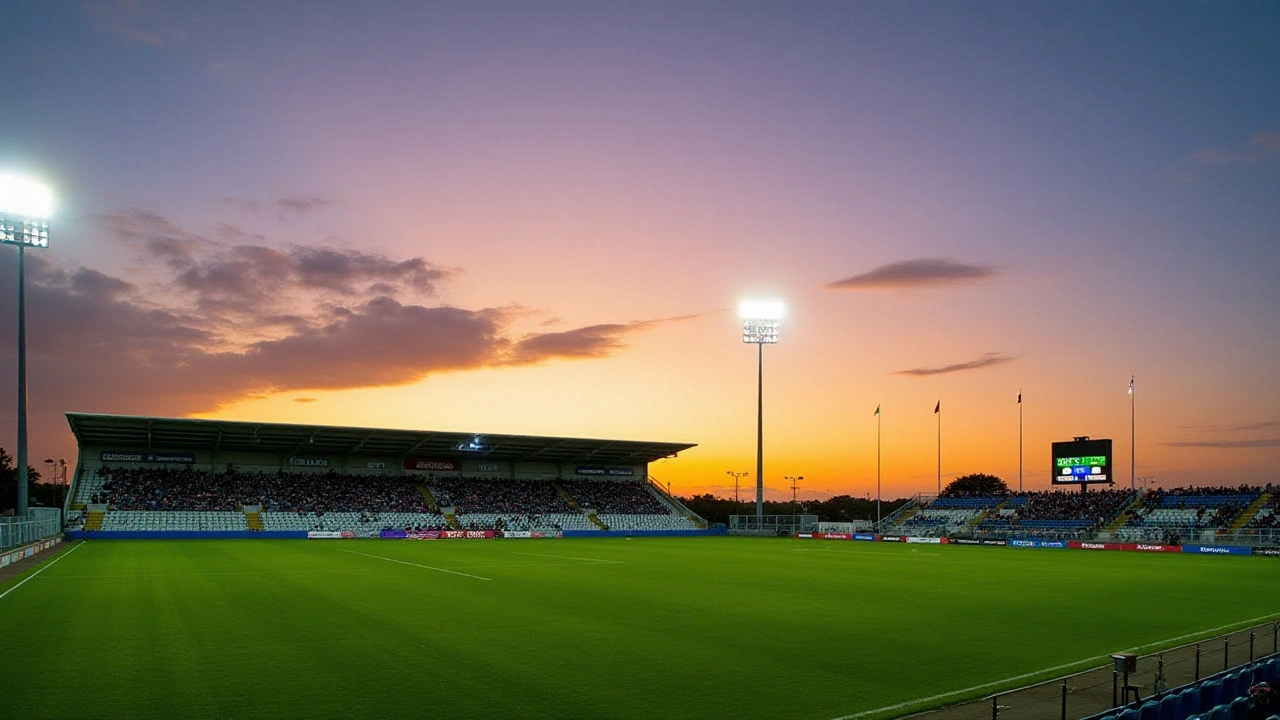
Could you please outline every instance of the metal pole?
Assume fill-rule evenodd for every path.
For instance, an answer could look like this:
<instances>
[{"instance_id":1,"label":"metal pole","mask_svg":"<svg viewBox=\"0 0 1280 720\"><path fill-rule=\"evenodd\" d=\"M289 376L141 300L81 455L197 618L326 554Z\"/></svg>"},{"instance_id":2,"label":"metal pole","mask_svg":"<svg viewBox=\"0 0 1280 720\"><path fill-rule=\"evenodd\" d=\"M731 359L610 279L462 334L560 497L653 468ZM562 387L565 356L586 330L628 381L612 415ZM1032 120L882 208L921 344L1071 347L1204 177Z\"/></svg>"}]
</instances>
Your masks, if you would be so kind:
<instances>
[{"instance_id":1,"label":"metal pole","mask_svg":"<svg viewBox=\"0 0 1280 720\"><path fill-rule=\"evenodd\" d=\"M1118 707L1119 704L1118 699L1118 672L1113 668L1113 684L1112 707Z\"/></svg>"},{"instance_id":2,"label":"metal pole","mask_svg":"<svg viewBox=\"0 0 1280 720\"><path fill-rule=\"evenodd\" d=\"M1224 637L1224 661L1223 670L1225 671L1229 669L1229 645L1230 641L1229 636Z\"/></svg>"},{"instance_id":3,"label":"metal pole","mask_svg":"<svg viewBox=\"0 0 1280 720\"><path fill-rule=\"evenodd\" d=\"M1061 720L1067 720L1067 702L1068 688L1066 680L1063 680L1061 690L1062 690L1061 697Z\"/></svg>"},{"instance_id":4,"label":"metal pole","mask_svg":"<svg viewBox=\"0 0 1280 720\"><path fill-rule=\"evenodd\" d=\"M1023 493L1023 421L1022 392L1020 388L1018 396L1019 422L1019 493Z\"/></svg>"},{"instance_id":5,"label":"metal pole","mask_svg":"<svg viewBox=\"0 0 1280 720\"><path fill-rule=\"evenodd\" d=\"M881 412L881 406L877 405L877 483L876 524L875 529L878 534L881 530L881 504L882 500L881 481Z\"/></svg>"},{"instance_id":6,"label":"metal pole","mask_svg":"<svg viewBox=\"0 0 1280 720\"><path fill-rule=\"evenodd\" d=\"M17 448L16 452L17 484L16 516L22 517L28 514L28 472L27 449L27 407L25 338L24 248L23 244L18 244L18 335L17 424Z\"/></svg>"},{"instance_id":7,"label":"metal pole","mask_svg":"<svg viewBox=\"0 0 1280 720\"><path fill-rule=\"evenodd\" d=\"M937 446L938 450L937 461L937 495L940 496L941 490L941 450L940 427L940 399L937 408Z\"/></svg>"},{"instance_id":8,"label":"metal pole","mask_svg":"<svg viewBox=\"0 0 1280 720\"><path fill-rule=\"evenodd\" d=\"M763 342L758 342L758 387L757 438L757 487L756 506L757 526L762 528L763 524L763 402L762 398L763 388L762 376L763 372Z\"/></svg>"},{"instance_id":9,"label":"metal pole","mask_svg":"<svg viewBox=\"0 0 1280 720\"><path fill-rule=\"evenodd\" d=\"M993 695L992 698L992 715L991 713L992 720L996 720L998 716L998 707L997 703L998 697Z\"/></svg>"},{"instance_id":10,"label":"metal pole","mask_svg":"<svg viewBox=\"0 0 1280 720\"><path fill-rule=\"evenodd\" d=\"M1255 645L1255 632L1251 630L1249 636L1249 660L1251 663L1254 659Z\"/></svg>"},{"instance_id":11,"label":"metal pole","mask_svg":"<svg viewBox=\"0 0 1280 720\"><path fill-rule=\"evenodd\" d=\"M1201 646L1198 642L1195 646L1195 681L1199 682L1200 676Z\"/></svg>"},{"instance_id":12,"label":"metal pole","mask_svg":"<svg viewBox=\"0 0 1280 720\"><path fill-rule=\"evenodd\" d=\"M1135 402L1134 378L1131 374L1130 394L1131 398L1131 490L1135 489L1136 463L1136 425Z\"/></svg>"}]
</instances>

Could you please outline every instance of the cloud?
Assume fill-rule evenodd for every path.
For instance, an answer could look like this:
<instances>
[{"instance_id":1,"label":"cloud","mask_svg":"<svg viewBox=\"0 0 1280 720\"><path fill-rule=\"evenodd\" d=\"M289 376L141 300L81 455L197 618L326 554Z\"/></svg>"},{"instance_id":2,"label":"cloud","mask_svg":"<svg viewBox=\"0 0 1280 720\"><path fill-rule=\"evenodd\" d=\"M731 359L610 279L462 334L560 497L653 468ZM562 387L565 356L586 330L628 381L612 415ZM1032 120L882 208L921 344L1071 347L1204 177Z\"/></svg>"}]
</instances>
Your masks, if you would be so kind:
<instances>
[{"instance_id":1,"label":"cloud","mask_svg":"<svg viewBox=\"0 0 1280 720\"><path fill-rule=\"evenodd\" d=\"M307 213L314 210L326 208L341 203L337 200L313 196L296 196L276 199L275 203L280 209L300 214Z\"/></svg>"},{"instance_id":2,"label":"cloud","mask_svg":"<svg viewBox=\"0 0 1280 720\"><path fill-rule=\"evenodd\" d=\"M894 290L937 287L988 281L998 273L996 266L967 264L940 258L919 258L882 265L870 271L827 284L825 289L842 290Z\"/></svg>"},{"instance_id":3,"label":"cloud","mask_svg":"<svg viewBox=\"0 0 1280 720\"><path fill-rule=\"evenodd\" d=\"M92 24L96 32L115 36L129 43L136 43L158 48L169 44L183 37L183 33L161 20L153 10L153 4L144 0L95 0L82 4L82 11Z\"/></svg>"},{"instance_id":4,"label":"cloud","mask_svg":"<svg viewBox=\"0 0 1280 720\"><path fill-rule=\"evenodd\" d=\"M1207 432L1223 433L1248 432L1271 429L1277 426L1276 421L1259 421L1259 422L1231 425L1198 425L1180 426L1180 429Z\"/></svg>"},{"instance_id":5,"label":"cloud","mask_svg":"<svg viewBox=\"0 0 1280 720\"><path fill-rule=\"evenodd\" d=\"M1280 130L1269 129L1258 132L1242 149L1231 149L1215 146L1202 149L1180 159L1170 171L1174 179L1183 182L1194 182L1206 169L1250 165L1272 160L1280 157Z\"/></svg>"},{"instance_id":6,"label":"cloud","mask_svg":"<svg viewBox=\"0 0 1280 720\"><path fill-rule=\"evenodd\" d=\"M620 324L603 324L588 326L567 331L536 334L524 337L514 345L508 356L511 362L518 364L538 362L550 359L582 359L603 357L626 346L625 339L627 335L645 331L663 325L697 318L703 315L687 315L668 318Z\"/></svg>"},{"instance_id":7,"label":"cloud","mask_svg":"<svg viewBox=\"0 0 1280 720\"><path fill-rule=\"evenodd\" d=\"M1221 448L1236 449L1259 448L1275 448L1280 447L1280 438L1265 438L1252 440L1196 441L1170 442L1160 443L1164 446L1178 448Z\"/></svg>"},{"instance_id":8,"label":"cloud","mask_svg":"<svg viewBox=\"0 0 1280 720\"><path fill-rule=\"evenodd\" d=\"M118 277L93 269L55 264L56 255L29 252L26 257L32 437L66 435L65 410L179 416L213 411L235 401L289 392L294 402L312 402L311 391L404 385L438 373L603 357L626 347L628 336L692 316L597 325L521 336L515 328L527 325L527 309L461 308L431 302L437 287L453 277L421 257L401 258L328 246L233 243L189 231L154 213L126 210L94 218L104 232L153 258L140 276ZM0 365L13 364L16 330L13 314L0 313ZM16 253L0 253L0 297L16 295ZM0 424L12 422L13 388L0 382ZM219 238L235 234L215 229Z\"/></svg>"},{"instance_id":9,"label":"cloud","mask_svg":"<svg viewBox=\"0 0 1280 720\"><path fill-rule=\"evenodd\" d=\"M313 403L318 401L318 399L314 397L298 397L292 399L292 402L305 404L308 403Z\"/></svg>"},{"instance_id":10,"label":"cloud","mask_svg":"<svg viewBox=\"0 0 1280 720\"><path fill-rule=\"evenodd\" d=\"M1014 361L1015 357L993 352L988 352L981 357L970 361L942 366L921 368L916 368L894 372L893 374L921 377L979 369Z\"/></svg>"}]
</instances>

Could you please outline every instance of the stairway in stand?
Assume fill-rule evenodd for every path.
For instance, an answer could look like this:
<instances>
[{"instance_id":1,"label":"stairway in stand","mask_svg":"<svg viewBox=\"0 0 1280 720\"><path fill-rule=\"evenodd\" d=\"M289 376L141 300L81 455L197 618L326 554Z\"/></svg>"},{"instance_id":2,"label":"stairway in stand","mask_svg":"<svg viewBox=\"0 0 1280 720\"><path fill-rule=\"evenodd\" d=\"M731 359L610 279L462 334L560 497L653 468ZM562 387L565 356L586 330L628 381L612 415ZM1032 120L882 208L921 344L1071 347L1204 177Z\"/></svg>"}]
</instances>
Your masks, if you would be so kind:
<instances>
[{"instance_id":1,"label":"stairway in stand","mask_svg":"<svg viewBox=\"0 0 1280 720\"><path fill-rule=\"evenodd\" d=\"M246 512L245 515L247 528L251 531L260 531L264 530L264 527L260 512Z\"/></svg>"},{"instance_id":2,"label":"stairway in stand","mask_svg":"<svg viewBox=\"0 0 1280 720\"><path fill-rule=\"evenodd\" d=\"M84 531L96 531L101 530L105 517L105 511L91 511L87 513L84 525Z\"/></svg>"},{"instance_id":3,"label":"stairway in stand","mask_svg":"<svg viewBox=\"0 0 1280 720\"><path fill-rule=\"evenodd\" d=\"M1272 496L1269 492L1264 491L1235 519L1229 527L1229 531L1238 531L1254 518L1261 509L1267 506L1270 501Z\"/></svg>"}]
</instances>

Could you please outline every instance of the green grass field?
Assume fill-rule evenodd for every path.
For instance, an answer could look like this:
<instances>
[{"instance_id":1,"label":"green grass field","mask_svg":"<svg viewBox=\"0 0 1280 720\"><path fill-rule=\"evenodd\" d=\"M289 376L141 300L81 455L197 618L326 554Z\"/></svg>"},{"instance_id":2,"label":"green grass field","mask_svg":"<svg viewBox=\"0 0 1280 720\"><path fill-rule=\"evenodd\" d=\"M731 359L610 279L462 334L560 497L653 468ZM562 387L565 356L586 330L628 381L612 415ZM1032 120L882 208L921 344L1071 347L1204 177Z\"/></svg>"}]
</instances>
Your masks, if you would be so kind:
<instances>
[{"instance_id":1,"label":"green grass field","mask_svg":"<svg viewBox=\"0 0 1280 720\"><path fill-rule=\"evenodd\" d=\"M733 538L534 541L96 541L76 545L19 588L22 576L1 587L0 666L5 669L5 705L25 718L116 717L398 718L428 716L529 718L788 718L887 717L905 713L873 710L948 692L979 697L994 689L965 690L1008 678L1008 688L1026 684L1032 670L1047 678L1102 663L1108 653L1280 615L1280 564L1271 558L932 546Z\"/></svg>"}]
</instances>

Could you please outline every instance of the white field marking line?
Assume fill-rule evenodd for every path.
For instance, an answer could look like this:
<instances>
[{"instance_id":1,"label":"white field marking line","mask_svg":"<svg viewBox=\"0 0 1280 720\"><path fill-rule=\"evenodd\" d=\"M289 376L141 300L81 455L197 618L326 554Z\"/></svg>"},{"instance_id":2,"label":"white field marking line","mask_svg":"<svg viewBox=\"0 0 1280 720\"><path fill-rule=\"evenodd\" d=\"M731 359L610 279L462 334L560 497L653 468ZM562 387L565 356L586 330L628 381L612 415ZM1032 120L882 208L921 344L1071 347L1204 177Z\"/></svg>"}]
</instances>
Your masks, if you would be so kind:
<instances>
[{"instance_id":1,"label":"white field marking line","mask_svg":"<svg viewBox=\"0 0 1280 720\"><path fill-rule=\"evenodd\" d=\"M577 561L589 563L616 564L625 564L625 561L621 561L592 558L586 558L536 553L512 552L512 554L518 555L538 557L544 557L557 559Z\"/></svg>"},{"instance_id":2,"label":"white field marking line","mask_svg":"<svg viewBox=\"0 0 1280 720\"><path fill-rule=\"evenodd\" d=\"M1100 660L1101 656L1056 666L1004 679L949 692L848 715L841 716L832 720L853 720L871 715L929 703L955 696L989 688ZM1280 614L1272 614L1245 621L1203 630L1128 649L1128 652L1138 651L1188 639L1233 628L1247 627L1279 617ZM1024 688L1017 688L1007 692L1011 693Z\"/></svg>"},{"instance_id":3,"label":"white field marking line","mask_svg":"<svg viewBox=\"0 0 1280 720\"><path fill-rule=\"evenodd\" d=\"M380 556L355 551L339 549L342 552L397 563L435 571L445 573L457 575L485 581L493 581L489 578L427 565Z\"/></svg>"},{"instance_id":4,"label":"white field marking line","mask_svg":"<svg viewBox=\"0 0 1280 720\"><path fill-rule=\"evenodd\" d=\"M51 561L4 592L0 594L0 600L20 587L30 580L41 574L45 570L52 566L68 555L75 551L84 544L82 540L81 542L55 558Z\"/></svg>"},{"instance_id":5,"label":"white field marking line","mask_svg":"<svg viewBox=\"0 0 1280 720\"><path fill-rule=\"evenodd\" d=\"M586 566L599 566L601 563L597 561L569 561L567 562L541 562L498 564L464 565L470 569L534 568L555 567Z\"/></svg>"},{"instance_id":6,"label":"white field marking line","mask_svg":"<svg viewBox=\"0 0 1280 720\"><path fill-rule=\"evenodd\" d=\"M265 575L322 574L349 574L357 571L354 570L317 569L315 570L242 571L209 572L203 573L190 572L184 573L148 573L126 574L88 575L67 575L51 577L45 580L84 580L117 579L157 578L176 577L209 577L232 576Z\"/></svg>"}]
</instances>

